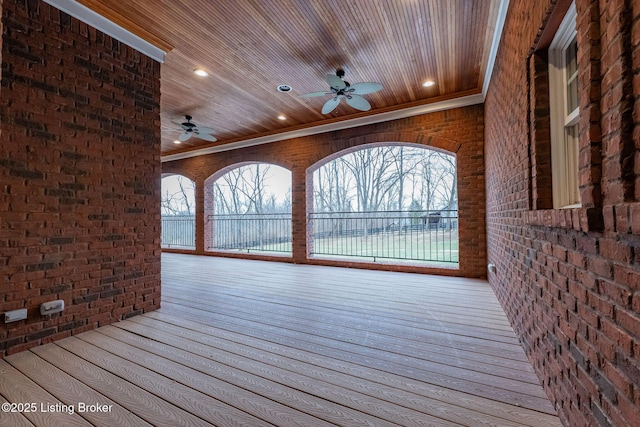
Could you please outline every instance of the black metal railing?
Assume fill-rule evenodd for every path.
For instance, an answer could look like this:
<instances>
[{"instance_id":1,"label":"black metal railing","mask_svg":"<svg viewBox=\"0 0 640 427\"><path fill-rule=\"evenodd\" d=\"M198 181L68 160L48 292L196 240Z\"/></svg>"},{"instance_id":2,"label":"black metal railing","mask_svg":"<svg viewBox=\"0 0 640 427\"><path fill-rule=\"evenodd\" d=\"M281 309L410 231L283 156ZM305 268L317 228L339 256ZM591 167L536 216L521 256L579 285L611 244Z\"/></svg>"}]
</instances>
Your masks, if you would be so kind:
<instances>
[{"instance_id":1,"label":"black metal railing","mask_svg":"<svg viewBox=\"0 0 640 427\"><path fill-rule=\"evenodd\" d=\"M166 248L189 249L195 249L195 217L186 215L182 216L162 216L162 224L161 247Z\"/></svg>"},{"instance_id":2,"label":"black metal railing","mask_svg":"<svg viewBox=\"0 0 640 427\"><path fill-rule=\"evenodd\" d=\"M211 228L212 241L208 246L208 250L270 252L291 253L292 229L291 213L276 213L274 214L246 214L212 215L208 217L208 223Z\"/></svg>"},{"instance_id":3,"label":"black metal railing","mask_svg":"<svg viewBox=\"0 0 640 427\"><path fill-rule=\"evenodd\" d=\"M432 211L420 210L415 211L339 212L311 213L308 217L308 225L313 237L310 250L311 255L362 257L369 259L388 259L418 261L430 261L452 263L458 263L458 221L457 210L444 210Z\"/></svg>"}]
</instances>

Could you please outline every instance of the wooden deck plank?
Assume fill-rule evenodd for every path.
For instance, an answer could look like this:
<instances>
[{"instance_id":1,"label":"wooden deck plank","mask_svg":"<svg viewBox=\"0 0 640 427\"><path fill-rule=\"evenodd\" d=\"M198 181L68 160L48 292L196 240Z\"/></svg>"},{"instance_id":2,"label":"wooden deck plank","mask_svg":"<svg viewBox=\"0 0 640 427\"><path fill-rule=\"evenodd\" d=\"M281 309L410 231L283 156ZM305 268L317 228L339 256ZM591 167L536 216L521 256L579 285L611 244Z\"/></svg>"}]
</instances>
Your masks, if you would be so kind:
<instances>
[{"instance_id":1,"label":"wooden deck plank","mask_svg":"<svg viewBox=\"0 0 640 427\"><path fill-rule=\"evenodd\" d=\"M468 321L461 321L460 314L437 318L430 318L423 313L419 316L401 318L398 311L389 314L379 310L367 309L352 306L350 312L346 313L340 309L315 302L311 304L306 300L285 296L266 298L259 295L252 295L247 290L238 291L234 294L219 292L216 288L215 301L219 305L231 302L236 305L249 305L258 310L265 310L277 313L282 309L289 311L298 309L300 315L306 314L309 308L323 313L327 320L335 320L348 317L352 320L357 316L361 321L382 320L390 326L405 327L409 324L413 328L426 331L458 333L485 339L513 343L514 334L512 330L502 329L492 329L485 326L477 326L477 318L473 325ZM182 287L182 292L170 289L162 296L177 301L191 302L194 297L211 298L212 294L211 290L188 287ZM189 297L185 296L184 290L189 290Z\"/></svg>"},{"instance_id":2,"label":"wooden deck plank","mask_svg":"<svg viewBox=\"0 0 640 427\"><path fill-rule=\"evenodd\" d=\"M316 425L321 426L333 424L323 422L319 419L275 401L272 395L266 394L262 396L253 388L249 391L241 386L236 385L203 371L198 371L192 368L199 361L191 354L181 352L180 347L168 349L159 356L148 350L129 344L140 342L133 336L125 337L119 335L120 340L114 338L109 335L115 328L107 327L99 332L80 334L79 338L101 348L114 353L127 360L137 363L143 362L146 368L162 374L218 400L222 400L235 407L275 425L300 426ZM210 369L214 368L215 360L213 355L199 366ZM183 365L172 360L178 352L184 356ZM299 407L299 402L289 398L286 402L294 407ZM353 425L368 425L366 423L352 419ZM225 365L226 370L235 370L233 366ZM215 372L224 372L219 367ZM382 420L373 419L376 423ZM271 392L275 391L272 387Z\"/></svg>"},{"instance_id":3,"label":"wooden deck plank","mask_svg":"<svg viewBox=\"0 0 640 427\"><path fill-rule=\"evenodd\" d=\"M362 364L379 369L462 391L467 391L484 397L511 402L529 408L542 411L553 411L539 386L533 388L530 384L523 386L521 382L510 382L502 387L507 380L496 379L470 371L460 371L468 378L458 378L452 375L450 369L429 365L413 358L373 348L381 343L367 343L362 341L354 343L337 340L328 336L316 335L316 332L287 329L281 327L235 319L223 319L219 316L212 318L208 312L197 312L193 309L171 310L165 306L164 311L219 328L238 332L242 331L254 337L313 352L338 359ZM527 392L521 393L522 387ZM482 380L487 383L477 382Z\"/></svg>"},{"instance_id":4,"label":"wooden deck plank","mask_svg":"<svg viewBox=\"0 0 640 427\"><path fill-rule=\"evenodd\" d=\"M349 413L359 413L359 419L357 424L345 418L336 419L341 424L354 425L388 425L419 426L433 425L448 426L456 425L445 420L423 413L406 408L402 411L397 411L397 406L389 403L388 401L340 387L336 387L320 378L316 379L307 372L301 373L291 369L283 368L224 350L218 346L211 346L197 342L191 342L176 336L168 341L159 334L155 334L154 338L176 343L202 356L209 354L209 358L230 368L235 367L244 371L263 378L268 377L292 390L298 390L340 406L350 409ZM368 417L363 414L371 414L377 418ZM309 366L310 371L315 371L315 367Z\"/></svg>"},{"instance_id":5,"label":"wooden deck plank","mask_svg":"<svg viewBox=\"0 0 640 427\"><path fill-rule=\"evenodd\" d=\"M10 412L10 409L6 411L2 411L0 418L0 427L35 427L32 423L19 412ZM0 404L10 403L5 398L0 395Z\"/></svg>"},{"instance_id":6,"label":"wooden deck plank","mask_svg":"<svg viewBox=\"0 0 640 427\"><path fill-rule=\"evenodd\" d=\"M191 366L211 376L235 385L249 389L258 396L263 396L304 411L317 418L310 424L278 424L282 425L322 425L321 419L334 424L354 426L385 425L397 425L352 408L342 402L336 402L326 397L327 384L312 384L305 386L302 390L285 383L291 379L285 376L284 379L270 370L264 376L264 370L253 366L253 360L243 360L236 356L226 357L219 348L206 346L165 332L156 332L157 330L128 322L120 322L117 328L105 328L100 332L168 359ZM416 421L406 417L402 422L406 425L423 425L434 417L425 416ZM355 406L370 405L374 402L358 402ZM438 425L445 425L443 421L436 420Z\"/></svg>"},{"instance_id":7,"label":"wooden deck plank","mask_svg":"<svg viewBox=\"0 0 640 427\"><path fill-rule=\"evenodd\" d=\"M19 404L35 404L35 408L31 408L22 412L22 415L37 426L50 427L68 426L79 427L91 426L92 425L76 413L60 405L59 409L55 405L60 403L55 397L5 361L0 359L0 393L9 402Z\"/></svg>"},{"instance_id":8,"label":"wooden deck plank","mask_svg":"<svg viewBox=\"0 0 640 427\"><path fill-rule=\"evenodd\" d=\"M326 328L323 319L324 314L311 310L317 319L310 319L305 324L305 319L293 317L295 313L285 309L280 310L280 314L269 316L267 311L252 311L244 310L242 305L234 306L224 305L220 307L215 303L203 303L199 302L187 303L183 301L177 302L169 296L165 296L165 306L175 309L199 309L214 316L226 319L236 318L251 322L255 321L256 317L264 318L264 322L270 321L272 326L278 327L283 323L293 328L298 324L302 324L301 328L309 328L309 322L313 323L313 330L320 332L324 329L331 329L331 324ZM423 331L421 338L422 344L447 346L459 351L469 351L511 360L522 361L522 350L517 344L514 336L511 343L507 343L461 335L457 335L452 340L453 333ZM380 323L376 321L369 324L364 332L373 332L372 323ZM417 333L411 328L407 328L409 335ZM357 316L350 321L355 324L359 321ZM410 337L399 336L400 339L408 340ZM287 314L291 315L287 320ZM348 325L351 330L353 327Z\"/></svg>"},{"instance_id":9,"label":"wooden deck plank","mask_svg":"<svg viewBox=\"0 0 640 427\"><path fill-rule=\"evenodd\" d=\"M129 320L133 323L138 323L152 327L157 325L149 319L160 320L176 327L161 325L155 327L163 333L179 333L182 337L187 329L206 335L210 335L218 341L225 340L245 345L250 349L257 348L272 354L270 358L272 363L279 363L279 357L286 357L326 368L330 370L361 379L370 380L377 384L383 384L427 398L458 406L482 413L486 413L515 422L519 422L523 425L540 426L560 425L557 417L514 405L490 399L486 399L466 393L374 369L282 345L263 340L253 338L245 334L235 333L184 319L162 312L155 311L144 316L139 316ZM131 324L118 323L118 327L128 328Z\"/></svg>"},{"instance_id":10,"label":"wooden deck plank","mask_svg":"<svg viewBox=\"0 0 640 427\"><path fill-rule=\"evenodd\" d=\"M63 403L91 399L117 407L111 418L73 416L70 423L53 422L44 414L0 416L0 426L86 425L159 426L263 425L418 426L561 426L487 281L342 268L172 254L162 254L162 309L8 357L0 363L0 401L16 402L26 398Z\"/></svg>"},{"instance_id":11,"label":"wooden deck plank","mask_svg":"<svg viewBox=\"0 0 640 427\"><path fill-rule=\"evenodd\" d=\"M304 281L295 285L288 277L274 278L271 284L258 274L253 285L237 279L238 275L234 275L235 284L223 274L216 277L216 291L236 293L239 289L256 295L290 297L294 295L302 300L319 302L328 301L332 303L354 306L353 302L357 301L358 305L365 308L381 309L389 307L393 313L401 312L424 314L425 306L437 313L461 316L472 321L480 314L484 320L499 325L509 331L510 327L494 295L492 301L484 297L478 297L470 285L463 293L450 292L447 282L441 283L431 283L434 279L423 279L423 292L418 294L405 291L406 280L395 286L376 287L374 283L367 283L366 292L355 292L353 282L349 282L348 292L338 285L345 280L324 274L321 284L309 283L309 278L314 279L312 274ZM207 279L205 275L184 275L179 272L170 272L169 280L180 280L182 287L207 289L203 285ZM446 286L448 291L444 294L431 288ZM402 296L398 296L397 288L402 290Z\"/></svg>"},{"instance_id":12,"label":"wooden deck plank","mask_svg":"<svg viewBox=\"0 0 640 427\"><path fill-rule=\"evenodd\" d=\"M59 346L93 363L98 366L119 376L127 381L144 389L212 424L219 426L240 426L244 425L257 426L266 426L270 424L235 408L225 403L211 398L189 387L182 385L170 378L156 373L138 364L131 362L97 347L88 345L83 341L75 337L70 337L56 342ZM144 359L139 362L144 363Z\"/></svg>"},{"instance_id":13,"label":"wooden deck plank","mask_svg":"<svg viewBox=\"0 0 640 427\"><path fill-rule=\"evenodd\" d=\"M150 322L151 318L137 318L127 322L118 323L117 327L136 334L132 336L123 332L118 333L106 328L101 331L128 341L133 341L145 347L157 347L159 342L167 343L167 347L181 348L188 352L210 358L214 358L224 364L233 363L237 368L239 357L259 361L265 365L269 365L332 384L338 387L348 389L424 413L425 418L430 414L449 421L465 425L482 426L496 425L509 426L522 425L522 419L532 419L532 426L540 425L541 420L553 418L536 412L524 410L515 417L508 411L501 415L502 408L495 401L487 400L471 409L458 403L471 396L456 396L448 390L441 388L434 393L422 395L407 391L405 387L406 380L397 381L391 387L382 381L370 381L371 371L364 375L355 368L356 374L352 374L352 369L338 366L325 367L332 359L322 360L318 363L311 363L290 357L288 349L280 347L266 351L249 344L259 344L263 341L251 341L247 344L240 344L236 342L216 337L215 344L203 345L196 341L190 341L190 337L183 335L184 327L170 328L157 322ZM272 368L268 367L262 369L252 370L257 375L272 374ZM180 324L188 322L175 319ZM149 338L142 342L140 337ZM318 361L312 356L307 359ZM485 413L478 411L479 407L483 409ZM385 382L390 376L384 375Z\"/></svg>"},{"instance_id":14,"label":"wooden deck plank","mask_svg":"<svg viewBox=\"0 0 640 427\"><path fill-rule=\"evenodd\" d=\"M492 364L501 370L510 368L504 362L513 364L516 372L527 372L525 381L533 379L532 369L526 369L528 362L518 360L521 356L521 348L515 345L513 336L508 343L504 338L497 340L469 335L458 329L436 331L425 329L420 329L420 325L400 327L378 317L374 317L367 319L360 316L336 315L329 316L309 307L302 312L296 309L282 308L274 312L260 306L255 308L245 305L237 304L232 300L203 303L180 300L164 295L165 307L185 306L189 309L196 308L226 316L238 318L253 322L259 317L259 322L278 327L283 324L306 330L312 329L317 333L328 333L332 336L339 336L350 341L358 340L364 331L369 339L388 340L404 348L407 352L424 350L426 344L429 349L429 355L437 355L441 354L451 361L450 355L455 355L456 361L479 361L488 365L484 369L491 369ZM495 355L493 363L487 356L496 349L500 350L499 354ZM501 375L495 371L491 374Z\"/></svg>"},{"instance_id":15,"label":"wooden deck plank","mask_svg":"<svg viewBox=\"0 0 640 427\"><path fill-rule=\"evenodd\" d=\"M137 426L143 427L151 425L115 402L45 361L32 352L7 357L6 361L37 384L55 396L58 402L74 407L78 414L94 425ZM98 404L106 410L80 412L80 403L91 405Z\"/></svg>"},{"instance_id":16,"label":"wooden deck plank","mask_svg":"<svg viewBox=\"0 0 640 427\"><path fill-rule=\"evenodd\" d=\"M336 325L324 326L321 321L300 323L300 318L294 319L288 312L276 317L280 320L275 321L274 316L262 311L254 319L245 315L240 317L245 320L289 330L304 331L313 330L314 335L346 343L347 346L357 345L391 354L397 362L413 365L417 364L423 369L428 369L438 373L445 373L454 377L494 385L494 381L499 381L503 387L506 383L513 380L513 390L521 386L518 382L533 384L538 384L537 379L529 372L494 364L486 363L488 357L484 354L477 352L470 352L462 347L458 349L447 348L445 352L433 345L425 346L424 342L417 341L396 335L378 333L385 326L373 321L357 331L349 326ZM241 308L229 306L224 311L229 313L242 312ZM211 318L211 322L225 321L223 317L216 316ZM362 338L362 331L366 331L366 337ZM165 311L170 308L165 305ZM288 323L286 318L292 318ZM217 313L222 309L216 309Z\"/></svg>"},{"instance_id":17,"label":"wooden deck plank","mask_svg":"<svg viewBox=\"0 0 640 427\"><path fill-rule=\"evenodd\" d=\"M30 350L40 357L92 388L131 411L141 418L155 426L170 427L185 425L200 427L211 426L208 422L187 412L167 401L125 380L62 348L55 344L49 344Z\"/></svg>"}]
</instances>

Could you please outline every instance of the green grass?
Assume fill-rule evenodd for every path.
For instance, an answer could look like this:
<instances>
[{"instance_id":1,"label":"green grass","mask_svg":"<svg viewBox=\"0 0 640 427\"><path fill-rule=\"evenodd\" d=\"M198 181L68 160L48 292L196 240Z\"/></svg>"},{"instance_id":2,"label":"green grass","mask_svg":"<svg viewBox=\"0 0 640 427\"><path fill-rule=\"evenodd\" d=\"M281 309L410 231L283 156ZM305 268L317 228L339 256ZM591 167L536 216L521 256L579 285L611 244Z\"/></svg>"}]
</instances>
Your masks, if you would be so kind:
<instances>
[{"instance_id":1,"label":"green grass","mask_svg":"<svg viewBox=\"0 0 640 427\"><path fill-rule=\"evenodd\" d=\"M457 230L448 231L438 230L429 231L389 232L365 236L340 237L315 239L312 254L323 256L354 257L372 260L382 259L390 261L396 260L402 261L439 262L455 264L459 263L459 246ZM291 253L291 243L280 243L238 250L240 252L268 252Z\"/></svg>"},{"instance_id":2,"label":"green grass","mask_svg":"<svg viewBox=\"0 0 640 427\"><path fill-rule=\"evenodd\" d=\"M443 234L441 230L436 231L414 232L402 232L382 233L369 236L357 236L344 238L315 239L313 254L395 259L420 261L458 262L459 245L456 231Z\"/></svg>"}]
</instances>

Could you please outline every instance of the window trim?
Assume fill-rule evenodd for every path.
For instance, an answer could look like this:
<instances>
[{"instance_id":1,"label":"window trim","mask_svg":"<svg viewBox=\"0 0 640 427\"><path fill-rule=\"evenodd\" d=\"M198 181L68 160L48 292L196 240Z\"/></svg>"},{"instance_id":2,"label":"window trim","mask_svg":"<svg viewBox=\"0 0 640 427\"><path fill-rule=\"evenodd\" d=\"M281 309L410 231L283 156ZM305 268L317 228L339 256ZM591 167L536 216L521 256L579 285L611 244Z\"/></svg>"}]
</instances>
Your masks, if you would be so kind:
<instances>
[{"instance_id":1,"label":"window trim","mask_svg":"<svg viewBox=\"0 0 640 427\"><path fill-rule=\"evenodd\" d=\"M571 112L567 112L566 87L568 80L565 52L577 36L576 20L577 14L574 1L572 2L563 19L548 49L549 57L549 84L550 92L549 96L550 108L552 196L554 209L559 209L581 207L578 186L578 170L573 173L568 170L567 163L571 154L566 151L567 128L576 125L579 120L579 105Z\"/></svg>"}]
</instances>

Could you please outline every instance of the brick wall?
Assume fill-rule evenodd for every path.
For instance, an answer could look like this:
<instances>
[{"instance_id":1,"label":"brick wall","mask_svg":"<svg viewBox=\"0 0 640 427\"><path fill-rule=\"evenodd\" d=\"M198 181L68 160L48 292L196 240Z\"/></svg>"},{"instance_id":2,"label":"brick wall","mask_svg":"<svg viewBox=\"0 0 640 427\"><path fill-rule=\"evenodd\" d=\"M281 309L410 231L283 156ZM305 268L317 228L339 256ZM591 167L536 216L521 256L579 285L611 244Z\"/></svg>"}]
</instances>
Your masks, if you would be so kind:
<instances>
[{"instance_id":1,"label":"brick wall","mask_svg":"<svg viewBox=\"0 0 640 427\"><path fill-rule=\"evenodd\" d=\"M40 1L3 0L2 9L2 69L0 93L0 313L27 307L29 319L7 324L0 318L0 354L5 355L157 308L160 301L159 198L160 187L159 64L128 47ZM66 307L62 313L44 317L38 312L41 302L64 299Z\"/></svg>"},{"instance_id":2,"label":"brick wall","mask_svg":"<svg viewBox=\"0 0 640 427\"><path fill-rule=\"evenodd\" d=\"M277 142L187 159L163 163L163 173L176 173L185 175L196 182L196 193L203 195L197 198L196 215L196 253L206 254L204 248L206 208L202 200L210 200L211 194L199 189L204 188L207 178L229 166L245 162L268 162L287 168L292 172L292 214L294 227L293 238L293 261L300 263L320 263L320 261L307 258L307 236L306 219L308 202L307 191L307 175L309 168L339 152L358 146L383 142L404 142L439 148L456 154L458 168L460 261L460 270L438 269L427 269L416 267L393 267L370 264L321 261L325 264L355 266L376 269L382 268L403 271L415 271L478 277L486 277L485 205L484 192L483 107L478 105L350 129Z\"/></svg>"},{"instance_id":3,"label":"brick wall","mask_svg":"<svg viewBox=\"0 0 640 427\"><path fill-rule=\"evenodd\" d=\"M637 425L640 406L640 212L638 185L640 170L640 3L621 0L597 1L577 0L580 102L580 185L583 208L562 210L544 209L550 203L545 189L549 184L537 178L546 176L544 147L545 123L535 120L543 115L543 93L536 85L541 76L536 49L556 8L566 6L564 0L535 2L512 0L510 6L491 84L485 103L485 145L487 188L487 225L488 259L497 265L497 273L489 275L489 279L547 392L565 424L573 426L616 426Z\"/></svg>"}]
</instances>

